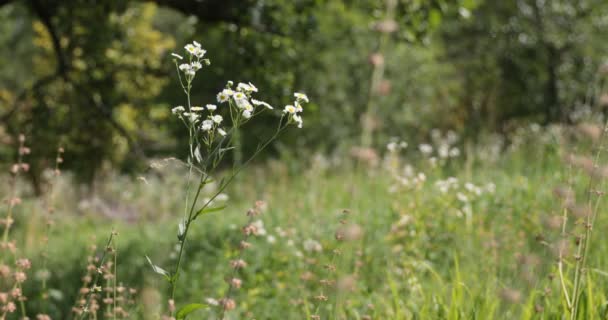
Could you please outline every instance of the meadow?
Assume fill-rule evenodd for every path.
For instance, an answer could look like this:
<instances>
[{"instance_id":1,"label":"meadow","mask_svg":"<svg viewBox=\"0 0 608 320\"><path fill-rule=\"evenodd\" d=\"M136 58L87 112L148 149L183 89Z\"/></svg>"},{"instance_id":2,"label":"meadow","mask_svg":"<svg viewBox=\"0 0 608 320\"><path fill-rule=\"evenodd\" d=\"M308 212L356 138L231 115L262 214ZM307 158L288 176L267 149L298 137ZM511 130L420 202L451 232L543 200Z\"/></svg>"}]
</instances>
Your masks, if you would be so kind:
<instances>
[{"instance_id":1,"label":"meadow","mask_svg":"<svg viewBox=\"0 0 608 320\"><path fill-rule=\"evenodd\" d=\"M604 0L354 0L177 0L118 1L0 0L0 320L136 320L271 320L550 319L569 320L608 319L608 258L606 202L608 110L608 2Z\"/></svg>"},{"instance_id":2,"label":"meadow","mask_svg":"<svg viewBox=\"0 0 608 320\"><path fill-rule=\"evenodd\" d=\"M584 199L589 177L584 167L565 159L574 150L582 154L590 149L592 138L579 128L533 126L520 130L509 148L501 149L499 137L464 153L439 151L459 141L454 133L435 132L433 141L419 145L393 140L385 149L331 156L314 155L307 162L278 159L254 166L220 197L228 204L224 210L205 214L191 232L176 301L201 303L205 306L192 313L190 318L219 319L221 300L229 289L228 281L239 278L239 285L230 291L237 308L226 313L225 319L344 319L562 319L569 314L558 273L558 261L563 261L564 284L571 292L583 217L568 209L567 231L562 233L563 189L571 189ZM168 282L153 270L146 257L161 267L169 266L177 258L176 213L181 211L180 191L183 187L184 164L175 159L161 159L151 162L150 170L138 177L108 175L95 186L95 193L80 194L67 175L58 177L53 188L53 222L47 233L48 201L26 200L16 208L13 235L34 266L22 288L30 311L46 312L54 319L70 319L91 255L99 257L112 231L117 232L112 241L116 267L114 274L118 288L134 288L133 295L121 301L130 318L157 319L168 310ZM602 240L607 218L599 212L589 252L579 319L600 319L606 315L606 272L602 270L608 248ZM257 226L246 240L252 246L242 252L238 249L248 225ZM264 202L261 215L247 216L248 210L258 199ZM234 274L232 262L238 257L247 263ZM212 194L217 185L206 185L203 196ZM115 285L111 279L100 283L102 287ZM48 244L40 246L48 233ZM44 278L46 291L40 289Z\"/></svg>"}]
</instances>

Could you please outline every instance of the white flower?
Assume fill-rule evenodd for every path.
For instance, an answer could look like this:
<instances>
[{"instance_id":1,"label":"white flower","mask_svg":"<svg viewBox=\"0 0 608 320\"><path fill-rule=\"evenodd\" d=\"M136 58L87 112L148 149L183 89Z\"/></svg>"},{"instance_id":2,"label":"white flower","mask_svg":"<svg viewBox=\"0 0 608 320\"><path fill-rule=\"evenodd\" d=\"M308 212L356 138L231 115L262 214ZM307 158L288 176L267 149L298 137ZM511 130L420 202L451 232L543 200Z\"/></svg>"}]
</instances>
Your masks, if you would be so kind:
<instances>
[{"instance_id":1,"label":"white flower","mask_svg":"<svg viewBox=\"0 0 608 320\"><path fill-rule=\"evenodd\" d=\"M296 114L294 114L293 117L294 121L297 123L297 127L300 128L302 128L303 122L302 117Z\"/></svg>"},{"instance_id":2,"label":"white flower","mask_svg":"<svg viewBox=\"0 0 608 320\"><path fill-rule=\"evenodd\" d=\"M205 300L208 305L218 306L219 305L219 301L213 298L206 298Z\"/></svg>"},{"instance_id":3,"label":"white flower","mask_svg":"<svg viewBox=\"0 0 608 320\"><path fill-rule=\"evenodd\" d=\"M179 106L172 108L172 110L171 110L173 114L180 114L184 112L185 110L186 109L182 106Z\"/></svg>"},{"instance_id":4,"label":"white flower","mask_svg":"<svg viewBox=\"0 0 608 320\"><path fill-rule=\"evenodd\" d=\"M284 113L295 114L296 112L296 108L292 105L286 105L283 111Z\"/></svg>"},{"instance_id":5,"label":"white flower","mask_svg":"<svg viewBox=\"0 0 608 320\"><path fill-rule=\"evenodd\" d=\"M213 104L207 104L206 107L208 110L213 111L217 109L217 106Z\"/></svg>"},{"instance_id":6,"label":"white flower","mask_svg":"<svg viewBox=\"0 0 608 320\"><path fill-rule=\"evenodd\" d=\"M256 92L259 90L250 82L247 84L243 83L239 83L237 86L237 90L243 92Z\"/></svg>"},{"instance_id":7,"label":"white flower","mask_svg":"<svg viewBox=\"0 0 608 320\"><path fill-rule=\"evenodd\" d=\"M465 194L458 192L456 196L458 200L465 203L468 202L468 198Z\"/></svg>"},{"instance_id":8,"label":"white flower","mask_svg":"<svg viewBox=\"0 0 608 320\"><path fill-rule=\"evenodd\" d=\"M191 106L191 111L203 111L204 109L203 107L193 106L192 108Z\"/></svg>"},{"instance_id":9,"label":"white flower","mask_svg":"<svg viewBox=\"0 0 608 320\"><path fill-rule=\"evenodd\" d=\"M200 62L196 61L195 61L191 63L191 66L193 70L198 70L202 68L202 64Z\"/></svg>"},{"instance_id":10,"label":"white flower","mask_svg":"<svg viewBox=\"0 0 608 320\"><path fill-rule=\"evenodd\" d=\"M306 94L297 92L295 93L294 94L294 98L295 96L297 100L299 100L303 101L307 103L309 102L309 100Z\"/></svg>"},{"instance_id":11,"label":"white flower","mask_svg":"<svg viewBox=\"0 0 608 320\"><path fill-rule=\"evenodd\" d=\"M202 124L201 129L204 131L208 131L212 129L213 125L213 121L209 120L204 120Z\"/></svg>"},{"instance_id":12,"label":"white flower","mask_svg":"<svg viewBox=\"0 0 608 320\"><path fill-rule=\"evenodd\" d=\"M189 70L191 69L191 65L189 64L180 64L179 67L180 70L184 71Z\"/></svg>"},{"instance_id":13,"label":"white flower","mask_svg":"<svg viewBox=\"0 0 608 320\"><path fill-rule=\"evenodd\" d=\"M223 103L227 101L228 101L229 97L224 91L221 92L217 94L217 99L218 103Z\"/></svg>"},{"instance_id":14,"label":"white flower","mask_svg":"<svg viewBox=\"0 0 608 320\"><path fill-rule=\"evenodd\" d=\"M302 112L303 110L303 109L300 103L298 102L300 101L295 101L294 104L296 108L297 113L298 112Z\"/></svg>"},{"instance_id":15,"label":"white flower","mask_svg":"<svg viewBox=\"0 0 608 320\"><path fill-rule=\"evenodd\" d=\"M171 53L172 56L179 59L180 60L184 59L183 58L183 57L175 53Z\"/></svg>"},{"instance_id":16,"label":"white flower","mask_svg":"<svg viewBox=\"0 0 608 320\"><path fill-rule=\"evenodd\" d=\"M267 238L268 243L273 244L276 242L276 238L272 235L268 235Z\"/></svg>"},{"instance_id":17,"label":"white flower","mask_svg":"<svg viewBox=\"0 0 608 320\"><path fill-rule=\"evenodd\" d=\"M251 99L251 102L256 106L262 105L263 106L269 109L275 109L272 106L267 103L263 101L260 101L255 99Z\"/></svg>"},{"instance_id":18,"label":"white flower","mask_svg":"<svg viewBox=\"0 0 608 320\"><path fill-rule=\"evenodd\" d=\"M221 128L217 128L219 129L217 130L220 135L222 136L226 136L227 132L226 134L226 131Z\"/></svg>"},{"instance_id":19,"label":"white flower","mask_svg":"<svg viewBox=\"0 0 608 320\"><path fill-rule=\"evenodd\" d=\"M250 111L248 110L244 110L242 114L244 118L248 119L251 118L252 115Z\"/></svg>"},{"instance_id":20,"label":"white flower","mask_svg":"<svg viewBox=\"0 0 608 320\"><path fill-rule=\"evenodd\" d=\"M186 51L190 54L194 55L198 48L191 44L188 44L184 47Z\"/></svg>"},{"instance_id":21,"label":"white flower","mask_svg":"<svg viewBox=\"0 0 608 320\"><path fill-rule=\"evenodd\" d=\"M195 113L189 112L184 112L183 115L188 117L190 121L190 122L194 123L195 122L199 119L199 115Z\"/></svg>"},{"instance_id":22,"label":"white flower","mask_svg":"<svg viewBox=\"0 0 608 320\"><path fill-rule=\"evenodd\" d=\"M203 58L206 53L206 50L199 48L198 47L195 51L194 55L199 58Z\"/></svg>"},{"instance_id":23,"label":"white flower","mask_svg":"<svg viewBox=\"0 0 608 320\"><path fill-rule=\"evenodd\" d=\"M455 147L451 149L449 153L449 156L455 158L453 157L458 157L460 154L460 150L457 148Z\"/></svg>"},{"instance_id":24,"label":"white flower","mask_svg":"<svg viewBox=\"0 0 608 320\"><path fill-rule=\"evenodd\" d=\"M196 41L193 41L193 43L195 46L200 48L201 46L201 44Z\"/></svg>"},{"instance_id":25,"label":"white flower","mask_svg":"<svg viewBox=\"0 0 608 320\"><path fill-rule=\"evenodd\" d=\"M215 115L211 117L212 121L216 123L216 124L220 124L221 123L223 119L221 115Z\"/></svg>"},{"instance_id":26,"label":"white flower","mask_svg":"<svg viewBox=\"0 0 608 320\"><path fill-rule=\"evenodd\" d=\"M433 147L431 145L427 144L420 144L419 147L419 149L423 154L428 155L432 153L433 151Z\"/></svg>"},{"instance_id":27,"label":"white flower","mask_svg":"<svg viewBox=\"0 0 608 320\"><path fill-rule=\"evenodd\" d=\"M236 100L242 100L246 99L246 95L241 92L236 92L233 94L233 98Z\"/></svg>"},{"instance_id":28,"label":"white flower","mask_svg":"<svg viewBox=\"0 0 608 320\"><path fill-rule=\"evenodd\" d=\"M303 242L303 246L305 251L311 252L316 251L314 252L319 252L323 250L322 246L319 242L312 239L308 239Z\"/></svg>"},{"instance_id":29,"label":"white flower","mask_svg":"<svg viewBox=\"0 0 608 320\"><path fill-rule=\"evenodd\" d=\"M235 101L238 108L250 111L254 110L250 102L246 99L236 99ZM236 94L235 95L236 97Z\"/></svg>"}]
</instances>

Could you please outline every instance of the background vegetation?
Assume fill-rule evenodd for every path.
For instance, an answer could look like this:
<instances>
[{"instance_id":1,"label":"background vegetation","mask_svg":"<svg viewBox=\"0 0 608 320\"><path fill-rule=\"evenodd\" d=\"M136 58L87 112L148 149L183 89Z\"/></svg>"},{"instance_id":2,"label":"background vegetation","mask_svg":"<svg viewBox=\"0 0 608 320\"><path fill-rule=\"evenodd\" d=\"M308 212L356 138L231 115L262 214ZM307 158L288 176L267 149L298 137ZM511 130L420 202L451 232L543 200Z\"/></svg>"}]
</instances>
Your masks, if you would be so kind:
<instances>
[{"instance_id":1,"label":"background vegetation","mask_svg":"<svg viewBox=\"0 0 608 320\"><path fill-rule=\"evenodd\" d=\"M228 315L234 319L297 319L320 312L326 319L561 319L567 312L555 264L564 241L575 247L585 224L573 216L566 235L555 222L562 209L553 194L557 186L569 186L582 200L589 191L585 170L567 157L571 153L589 156L595 151L608 103L608 93L604 89L608 67L608 2L600 0L457 0L404 0L368 1L313 0L133 1L0 1L0 162L7 173L18 156L18 135L24 133L32 152L26 157L30 167L18 189L24 201L15 215L15 233L35 266L40 264L45 225L44 215L57 146L65 148L62 177L55 182L55 222L49 235L49 304L40 298L40 273L26 287L30 317L43 310L56 319L69 319L80 287L90 243L100 246L113 227L117 229L118 279L140 292L131 316L155 320L166 308L166 283L149 269L146 254L159 265L170 265L182 198L184 167L166 157L185 159L186 134L170 108L184 103L170 55L192 40L201 42L213 64L196 77L191 99L196 106L213 102L227 80L253 82L275 107L290 103L292 91L305 91L312 100L304 112L304 128L282 136L228 193L231 206L194 229L180 299L201 300L221 297L227 288L223 285L247 209L257 198L268 202L268 211L261 217L266 233L256 238L236 299L238 308ZM599 319L607 317L606 244L600 230L591 246L582 319ZM233 153L236 160L255 151L256 141L272 132L276 118L266 114L243 134L244 148ZM349 221L362 228L355 241L342 243L334 238L346 208ZM318 280L324 279L324 265L337 261L339 289L323 289ZM568 250L567 273L575 272L576 254ZM218 317L212 309L198 312L200 319ZM323 305L313 298L322 290L330 299ZM595 230L605 228L606 217L599 214ZM336 247L344 254L334 257Z\"/></svg>"}]
</instances>

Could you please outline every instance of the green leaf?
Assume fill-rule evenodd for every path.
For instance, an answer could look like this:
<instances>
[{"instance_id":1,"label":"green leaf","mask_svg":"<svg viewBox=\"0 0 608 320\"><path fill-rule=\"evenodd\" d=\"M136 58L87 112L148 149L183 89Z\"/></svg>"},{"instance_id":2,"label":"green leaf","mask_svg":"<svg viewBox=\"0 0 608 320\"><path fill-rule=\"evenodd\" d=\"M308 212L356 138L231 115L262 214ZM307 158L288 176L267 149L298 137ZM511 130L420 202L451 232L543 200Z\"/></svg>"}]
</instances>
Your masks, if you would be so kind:
<instances>
[{"instance_id":1,"label":"green leaf","mask_svg":"<svg viewBox=\"0 0 608 320\"><path fill-rule=\"evenodd\" d=\"M200 303L193 303L186 305L178 310L176 317L177 320L181 320L186 319L187 315L197 310L208 307L207 305Z\"/></svg>"},{"instance_id":2,"label":"green leaf","mask_svg":"<svg viewBox=\"0 0 608 320\"><path fill-rule=\"evenodd\" d=\"M206 207L202 208L198 211L197 211L192 220L196 219L199 215L204 214L206 214L223 210L224 209L228 206L224 205L222 206L210 208Z\"/></svg>"},{"instance_id":3,"label":"green leaf","mask_svg":"<svg viewBox=\"0 0 608 320\"><path fill-rule=\"evenodd\" d=\"M158 266L153 264L151 260L147 255L146 257L147 261L148 261L152 268L154 272L155 272L164 276L167 280L171 281L171 278L169 272Z\"/></svg>"}]
</instances>

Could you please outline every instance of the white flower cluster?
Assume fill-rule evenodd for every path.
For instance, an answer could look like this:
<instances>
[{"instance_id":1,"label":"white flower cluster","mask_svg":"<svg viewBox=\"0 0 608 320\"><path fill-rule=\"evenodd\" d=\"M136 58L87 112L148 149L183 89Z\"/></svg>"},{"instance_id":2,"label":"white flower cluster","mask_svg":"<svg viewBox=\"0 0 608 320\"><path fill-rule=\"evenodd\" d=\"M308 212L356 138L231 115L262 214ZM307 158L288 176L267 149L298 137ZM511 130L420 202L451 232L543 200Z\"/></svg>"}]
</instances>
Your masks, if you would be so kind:
<instances>
[{"instance_id":1,"label":"white flower cluster","mask_svg":"<svg viewBox=\"0 0 608 320\"><path fill-rule=\"evenodd\" d=\"M208 65L211 63L208 59L203 59L207 51L201 48L201 44L194 40L192 44L188 44L184 47L186 52L189 63L182 63L178 65L179 70L181 71L186 75L187 79L191 80L195 76L196 72L202 68L203 64ZM182 56L172 52L172 56L179 60L185 60Z\"/></svg>"},{"instance_id":2,"label":"white flower cluster","mask_svg":"<svg viewBox=\"0 0 608 320\"><path fill-rule=\"evenodd\" d=\"M292 105L286 105L283 110L283 113L289 115L289 121L293 121L297 124L298 128L302 128L303 120L299 113L303 112L302 103L308 103L309 100L306 94L295 92L294 96L296 99Z\"/></svg>"},{"instance_id":3,"label":"white flower cluster","mask_svg":"<svg viewBox=\"0 0 608 320\"><path fill-rule=\"evenodd\" d=\"M260 101L252 98L252 93L258 92L258 88L250 82L248 83L239 83L235 91L233 88L233 81L228 81L226 88L219 92L216 97L219 104L228 102L230 104L236 106L239 111L241 116L245 119L250 119L254 114L256 107L261 106L271 110L274 109L271 105L263 101Z\"/></svg>"}]
</instances>

